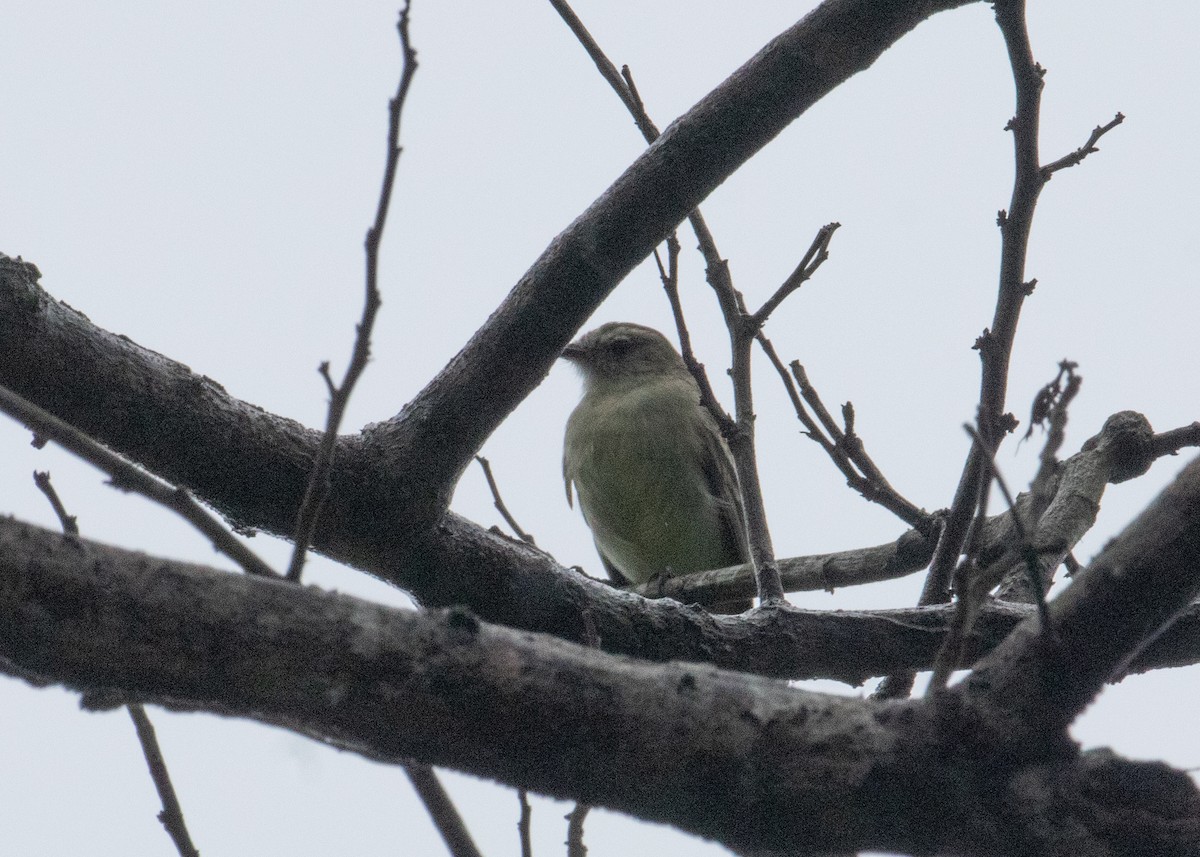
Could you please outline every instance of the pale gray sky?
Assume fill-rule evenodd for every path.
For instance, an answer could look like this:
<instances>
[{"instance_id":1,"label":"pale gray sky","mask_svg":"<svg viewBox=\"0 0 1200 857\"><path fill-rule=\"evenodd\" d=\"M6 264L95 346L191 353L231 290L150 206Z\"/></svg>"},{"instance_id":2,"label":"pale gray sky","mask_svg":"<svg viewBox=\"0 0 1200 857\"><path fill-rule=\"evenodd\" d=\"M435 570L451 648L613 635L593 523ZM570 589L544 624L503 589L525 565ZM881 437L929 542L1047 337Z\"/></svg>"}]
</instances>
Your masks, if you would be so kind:
<instances>
[{"instance_id":1,"label":"pale gray sky","mask_svg":"<svg viewBox=\"0 0 1200 857\"><path fill-rule=\"evenodd\" d=\"M374 207L384 150L385 107L398 71L394 2L10 3L0 76L0 251L36 262L48 291L106 327L208 374L235 395L315 427L323 422L326 394L315 367L328 358L341 371L361 308L362 236ZM931 20L805 116L712 196L703 208L741 289L758 304L791 269L822 223L841 221L829 262L774 318L768 330L783 356L802 360L829 404L853 400L862 437L895 486L930 510L948 504L968 442L960 426L973 415L979 364L970 344L990 321L997 275L996 211L1009 203L1011 78L989 5L980 3ZM1040 280L1020 326L1010 384L1010 408L1024 421L1032 396L1064 356L1079 362L1085 385L1072 410L1067 445L1073 451L1115 410L1140 409L1160 431L1200 418L1200 378L1195 371L1197 173L1198 7L1181 1L1145 7L1063 0L1031 4L1032 44L1047 74L1042 136L1044 161L1074 148L1119 109L1129 118L1082 167L1055 176L1038 207L1028 274ZM544 248L643 148L629 118L547 3L416 2L412 31L422 62L403 122L404 153L383 258L384 303L368 371L350 408L346 430L392 415L461 346ZM152 710L197 845L205 855L443 854L402 773L256 724ZM73 695L0 678L0 841L5 854L172 854L127 716L82 714ZM575 8L616 63L630 63L649 110L664 127L806 9L801 3L643 2L580 1ZM758 410L763 475L777 552L794 556L894 539L904 526L847 490L829 462L799 432L770 373L759 369ZM203 539L165 512L106 488L96 472L54 450L31 451L27 433L0 418L0 512L53 527L53 516L28 474L47 468L87 537L222 566ZM562 562L599 570L588 532L564 501L559 466L561 427L578 394L578 379L559 366L485 446L512 510ZM1200 673L1194 668L1129 679L1104 694L1074 730L1080 741L1189 768L1200 764L1192 711L1200 704ZM488 855L517 853L512 791L450 774L469 824ZM669 831L598 812L587 823L592 855L724 852ZM1098 525L1076 554L1086 562L1191 456L1158 462L1148 477L1109 489ZM669 329L669 315L652 267L644 264L621 285L592 321L629 319ZM727 349L697 255L684 256L685 300L709 370L719 380ZM921 583L917 577L884 586L794 597L801 606L838 609L911 605ZM401 604L396 591L315 559L309 581ZM498 522L480 474L468 470L454 508L484 525ZM560 854L566 805L537 803L537 854ZM1034 468L1037 444L1007 445L999 465L1021 486ZM261 536L252 545L281 566L287 546Z\"/></svg>"}]
</instances>

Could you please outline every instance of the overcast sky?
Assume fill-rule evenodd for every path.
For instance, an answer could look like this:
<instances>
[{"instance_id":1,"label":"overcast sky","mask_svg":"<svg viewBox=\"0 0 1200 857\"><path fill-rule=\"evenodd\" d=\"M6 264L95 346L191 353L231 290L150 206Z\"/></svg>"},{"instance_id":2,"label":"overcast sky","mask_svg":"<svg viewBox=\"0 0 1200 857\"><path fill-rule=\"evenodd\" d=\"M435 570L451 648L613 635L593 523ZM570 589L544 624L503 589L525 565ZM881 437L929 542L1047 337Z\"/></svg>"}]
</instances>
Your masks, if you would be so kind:
<instances>
[{"instance_id":1,"label":"overcast sky","mask_svg":"<svg viewBox=\"0 0 1200 857\"><path fill-rule=\"evenodd\" d=\"M189 365L239 397L312 426L323 424L326 395L316 365L344 366L361 306L363 233L373 212L384 153L385 109L399 70L393 2L23 3L8 4L0 79L0 251L38 264L47 290L106 328ZM1012 82L990 7L981 3L931 19L802 118L708 199L703 208L740 290L757 306L790 271L822 223L841 221L828 263L775 314L768 331L784 359L800 359L830 406L852 399L866 445L896 488L929 510L949 503L968 443L960 425L973 416L979 376L973 341L990 322L997 276L997 210L1009 204ZM1100 4L1063 0L1032 4L1034 54L1047 69L1042 131L1044 162L1075 148L1120 109L1129 118L1084 165L1055 176L1037 212L1028 275L1039 280L1019 328L1008 405L1024 422L1032 396L1065 357L1079 362L1085 385L1072 410L1066 450L1073 451L1115 410L1141 410L1159 431L1200 419L1195 340L1197 297L1197 5ZM403 156L381 270L384 299L370 366L351 405L345 430L392 416L461 347L538 255L644 148L631 120L545 0L499 4L417 1L411 30L422 62L403 120ZM443 853L400 769L368 763L279 730L203 715L152 712L198 848L208 856ZM0 849L21 855L173 853L154 816L159 809L125 713L81 714L76 695L0 677ZM663 128L805 11L806 3L663 1L644 3L580 0L575 8L616 64L629 63L650 112ZM851 493L817 447L802 437L770 372L759 366L757 404L762 474L776 548L782 557L856 547L895 539L905 526ZM97 472L52 449L31 451L27 432L0 417L0 513L56 526L29 472L47 468L87 537L225 567L200 536L165 512L106 488ZM600 571L587 529L563 498L559 442L580 385L570 367L560 365L485 445L511 510L562 563ZM1074 729L1081 742L1194 769L1200 762L1193 712L1200 703L1200 673L1193 667L1129 679L1104 693ZM517 854L512 791L452 774L447 777L485 854ZM725 852L679 834L598 811L587 822L592 855ZM1187 453L1107 492L1098 525L1075 553L1085 563L1192 457ZM699 347L716 381L728 352L697 254L684 254L684 298ZM643 264L620 286L588 325L620 319L671 327L653 266ZM919 576L890 584L794 597L797 605L834 609L912 605L921 585ZM408 603L394 590L315 557L307 580L395 604ZM499 523L479 472L466 472L453 508L484 525ZM536 804L536 853L560 854L567 804ZM1008 443L998 463L1016 487L1029 480L1039 445ZM251 545L282 567L288 546L261 535Z\"/></svg>"}]
</instances>

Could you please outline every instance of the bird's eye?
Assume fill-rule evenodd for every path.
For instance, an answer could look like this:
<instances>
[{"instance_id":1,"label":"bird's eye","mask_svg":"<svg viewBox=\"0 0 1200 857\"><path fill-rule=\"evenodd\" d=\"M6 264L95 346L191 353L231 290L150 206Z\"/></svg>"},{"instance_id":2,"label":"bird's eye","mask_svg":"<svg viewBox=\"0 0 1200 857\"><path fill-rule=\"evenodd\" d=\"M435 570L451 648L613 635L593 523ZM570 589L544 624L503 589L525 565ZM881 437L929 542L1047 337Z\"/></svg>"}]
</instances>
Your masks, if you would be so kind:
<instances>
[{"instance_id":1,"label":"bird's eye","mask_svg":"<svg viewBox=\"0 0 1200 857\"><path fill-rule=\"evenodd\" d=\"M614 355L621 356L626 354L632 349L633 341L628 337L619 337L612 340L609 345L609 349Z\"/></svg>"}]
</instances>

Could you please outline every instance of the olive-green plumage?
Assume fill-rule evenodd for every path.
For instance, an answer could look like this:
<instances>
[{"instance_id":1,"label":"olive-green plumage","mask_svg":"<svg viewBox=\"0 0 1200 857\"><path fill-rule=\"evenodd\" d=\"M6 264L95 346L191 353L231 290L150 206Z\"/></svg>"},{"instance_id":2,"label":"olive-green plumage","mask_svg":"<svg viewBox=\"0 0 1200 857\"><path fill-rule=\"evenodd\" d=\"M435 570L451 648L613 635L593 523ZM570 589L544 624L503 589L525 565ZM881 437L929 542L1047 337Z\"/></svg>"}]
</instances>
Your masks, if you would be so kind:
<instances>
[{"instance_id":1,"label":"olive-green plumage","mask_svg":"<svg viewBox=\"0 0 1200 857\"><path fill-rule=\"evenodd\" d=\"M672 576L749 562L737 478L731 455L711 414L700 404L699 388L676 350L660 332L633 323L607 323L566 347L562 356L580 367L585 383L584 395L566 423L563 470L568 502L572 502L572 486L609 576L619 584L643 583L659 575ZM709 605L716 612L743 612L750 604L748 600Z\"/></svg>"}]
</instances>

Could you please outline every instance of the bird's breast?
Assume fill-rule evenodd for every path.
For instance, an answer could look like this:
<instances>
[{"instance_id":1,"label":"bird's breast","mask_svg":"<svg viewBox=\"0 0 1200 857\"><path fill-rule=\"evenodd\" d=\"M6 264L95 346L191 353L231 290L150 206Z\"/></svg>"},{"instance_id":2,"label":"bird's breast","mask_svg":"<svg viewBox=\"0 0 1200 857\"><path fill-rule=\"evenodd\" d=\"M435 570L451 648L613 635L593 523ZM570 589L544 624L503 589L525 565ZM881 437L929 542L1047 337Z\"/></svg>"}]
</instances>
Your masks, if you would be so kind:
<instances>
[{"instance_id":1,"label":"bird's breast","mask_svg":"<svg viewBox=\"0 0 1200 857\"><path fill-rule=\"evenodd\" d=\"M585 396L567 424L563 475L575 485L581 507L601 552L629 579L639 583L659 574L683 573L735 564L741 560L731 553L721 525L721 515L729 513L712 493L703 471L704 431L713 431L701 418L695 387L674 383L642 386L615 394Z\"/></svg>"}]
</instances>

